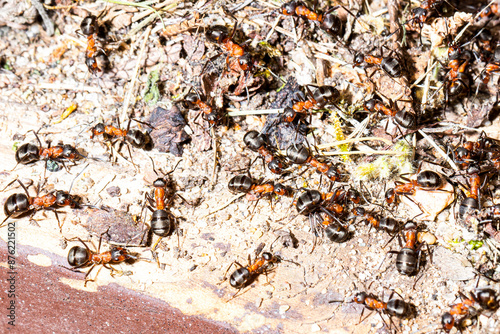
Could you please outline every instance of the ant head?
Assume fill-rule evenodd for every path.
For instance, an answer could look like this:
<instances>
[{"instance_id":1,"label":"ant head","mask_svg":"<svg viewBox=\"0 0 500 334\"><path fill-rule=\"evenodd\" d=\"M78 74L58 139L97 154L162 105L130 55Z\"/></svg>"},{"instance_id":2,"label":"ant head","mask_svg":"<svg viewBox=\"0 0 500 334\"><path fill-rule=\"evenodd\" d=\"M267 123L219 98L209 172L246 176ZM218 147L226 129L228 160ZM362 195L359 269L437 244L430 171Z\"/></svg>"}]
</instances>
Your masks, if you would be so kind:
<instances>
[{"instance_id":1,"label":"ant head","mask_svg":"<svg viewBox=\"0 0 500 334\"><path fill-rule=\"evenodd\" d=\"M103 134L105 131L105 125L103 123L99 123L92 128L91 129L91 139L95 136Z\"/></svg>"},{"instance_id":2,"label":"ant head","mask_svg":"<svg viewBox=\"0 0 500 334\"><path fill-rule=\"evenodd\" d=\"M15 157L17 163L26 164L37 161L40 159L39 152L39 147L33 144L27 143L22 145L17 149Z\"/></svg>"},{"instance_id":3,"label":"ant head","mask_svg":"<svg viewBox=\"0 0 500 334\"><path fill-rule=\"evenodd\" d=\"M492 289L488 288L479 288L481 289L476 289L472 294L474 300L481 304L482 307L487 309L490 310L495 310L499 308L499 303L496 297L496 291Z\"/></svg>"},{"instance_id":4,"label":"ant head","mask_svg":"<svg viewBox=\"0 0 500 334\"><path fill-rule=\"evenodd\" d=\"M420 7L416 7L411 10L412 12L413 17L419 18L422 17L426 17L428 14L428 10L424 8ZM419 20L418 20L419 22L421 21Z\"/></svg>"},{"instance_id":5,"label":"ant head","mask_svg":"<svg viewBox=\"0 0 500 334\"><path fill-rule=\"evenodd\" d=\"M454 317L448 312L447 312L442 315L441 323L445 331L448 332L453 328L454 324Z\"/></svg>"},{"instance_id":6,"label":"ant head","mask_svg":"<svg viewBox=\"0 0 500 334\"><path fill-rule=\"evenodd\" d=\"M274 158L269 162L268 167L270 171L276 174L282 174L283 172L283 166L280 160L276 158Z\"/></svg>"},{"instance_id":7,"label":"ant head","mask_svg":"<svg viewBox=\"0 0 500 334\"><path fill-rule=\"evenodd\" d=\"M365 301L368 296L366 292L358 292L354 297L354 302L358 303L359 304L364 304Z\"/></svg>"},{"instance_id":8,"label":"ant head","mask_svg":"<svg viewBox=\"0 0 500 334\"><path fill-rule=\"evenodd\" d=\"M366 210L364 208L360 207L355 207L354 209L353 207L352 213L356 216L363 216L366 212Z\"/></svg>"},{"instance_id":9,"label":"ant head","mask_svg":"<svg viewBox=\"0 0 500 334\"><path fill-rule=\"evenodd\" d=\"M156 188L163 188L167 186L166 180L163 178L159 178L157 179L153 182L153 186Z\"/></svg>"},{"instance_id":10,"label":"ant head","mask_svg":"<svg viewBox=\"0 0 500 334\"><path fill-rule=\"evenodd\" d=\"M69 204L71 201L71 197L68 192L58 190L56 193L56 204L60 206L64 206Z\"/></svg>"},{"instance_id":11,"label":"ant head","mask_svg":"<svg viewBox=\"0 0 500 334\"><path fill-rule=\"evenodd\" d=\"M98 32L98 25L96 16L92 15L89 15L82 20L80 28L83 34L89 36L87 35L91 35Z\"/></svg>"},{"instance_id":12,"label":"ant head","mask_svg":"<svg viewBox=\"0 0 500 334\"><path fill-rule=\"evenodd\" d=\"M64 144L63 147L63 151L62 155L70 159L77 159L82 157L80 153L76 150L76 148L68 144Z\"/></svg>"},{"instance_id":13,"label":"ant head","mask_svg":"<svg viewBox=\"0 0 500 334\"><path fill-rule=\"evenodd\" d=\"M69 264L70 265L74 267L81 267L88 263L90 259L90 251L88 248L79 246L75 246L70 249L67 259Z\"/></svg>"},{"instance_id":14,"label":"ant head","mask_svg":"<svg viewBox=\"0 0 500 334\"><path fill-rule=\"evenodd\" d=\"M417 224L412 221L409 221L404 224L403 229L404 230L408 231L409 230L416 230L417 228Z\"/></svg>"},{"instance_id":15,"label":"ant head","mask_svg":"<svg viewBox=\"0 0 500 334\"><path fill-rule=\"evenodd\" d=\"M320 27L327 33L333 36L339 36L342 32L344 27L343 25L343 21L336 15L332 13L327 13L324 17L322 22L321 23Z\"/></svg>"},{"instance_id":16,"label":"ant head","mask_svg":"<svg viewBox=\"0 0 500 334\"><path fill-rule=\"evenodd\" d=\"M193 107L196 103L196 102L200 101L200 98L198 93L192 92L185 96L183 101L189 106L187 107Z\"/></svg>"},{"instance_id":17,"label":"ant head","mask_svg":"<svg viewBox=\"0 0 500 334\"><path fill-rule=\"evenodd\" d=\"M270 253L268 252L264 252L263 254L262 252L262 256L266 261L270 261L273 260L274 256Z\"/></svg>"},{"instance_id":18,"label":"ant head","mask_svg":"<svg viewBox=\"0 0 500 334\"><path fill-rule=\"evenodd\" d=\"M226 27L224 26L216 26L212 28L206 33L207 38L211 41L217 43L222 43L227 37L228 39L228 32Z\"/></svg>"},{"instance_id":19,"label":"ant head","mask_svg":"<svg viewBox=\"0 0 500 334\"><path fill-rule=\"evenodd\" d=\"M364 64L364 55L361 53L357 53L356 55L355 53L354 60L354 65L356 66L360 66L363 62Z\"/></svg>"},{"instance_id":20,"label":"ant head","mask_svg":"<svg viewBox=\"0 0 500 334\"><path fill-rule=\"evenodd\" d=\"M283 4L280 9L281 9L281 13L284 15L294 15L295 13L296 8L298 7L299 3L295 1L290 1L290 2Z\"/></svg>"},{"instance_id":21,"label":"ant head","mask_svg":"<svg viewBox=\"0 0 500 334\"><path fill-rule=\"evenodd\" d=\"M340 181L341 177L340 177L341 175L337 169L338 168L336 168L332 166L327 171L325 175L329 180L336 182Z\"/></svg>"},{"instance_id":22,"label":"ant head","mask_svg":"<svg viewBox=\"0 0 500 334\"><path fill-rule=\"evenodd\" d=\"M214 124L218 123L219 119L220 119L218 113L215 111L213 111L207 115L204 114L204 119L210 123L208 124Z\"/></svg>"},{"instance_id":23,"label":"ant head","mask_svg":"<svg viewBox=\"0 0 500 334\"><path fill-rule=\"evenodd\" d=\"M374 111L375 105L377 104L378 100L374 99L370 99L364 103L364 109L367 111Z\"/></svg>"},{"instance_id":24,"label":"ant head","mask_svg":"<svg viewBox=\"0 0 500 334\"><path fill-rule=\"evenodd\" d=\"M253 130L246 133L243 139L244 142L247 147L254 151L258 151L258 149L265 145L267 141L267 137L265 135L254 130Z\"/></svg>"}]
</instances>

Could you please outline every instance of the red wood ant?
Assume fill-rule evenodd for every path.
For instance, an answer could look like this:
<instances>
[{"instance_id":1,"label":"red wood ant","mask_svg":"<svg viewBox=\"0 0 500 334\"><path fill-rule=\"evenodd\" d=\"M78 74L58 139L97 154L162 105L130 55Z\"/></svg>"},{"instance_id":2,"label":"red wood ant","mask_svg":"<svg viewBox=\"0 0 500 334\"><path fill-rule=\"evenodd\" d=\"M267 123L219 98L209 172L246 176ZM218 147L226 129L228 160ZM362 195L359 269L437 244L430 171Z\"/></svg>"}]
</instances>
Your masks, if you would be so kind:
<instances>
[{"instance_id":1,"label":"red wood ant","mask_svg":"<svg viewBox=\"0 0 500 334\"><path fill-rule=\"evenodd\" d=\"M307 99L304 94L300 91L295 92L292 100L291 107L286 107L281 117L281 121L292 123L299 115L304 115L310 111L324 108L327 104L332 104L338 108L335 103L340 99L340 93L334 86L319 86L312 92L306 87L309 97Z\"/></svg>"},{"instance_id":2,"label":"red wood ant","mask_svg":"<svg viewBox=\"0 0 500 334\"><path fill-rule=\"evenodd\" d=\"M65 162L69 161L73 163L78 160L85 158L75 147L68 144L59 144L52 147L49 141L47 147L43 147L37 133L32 130L29 130L34 132L39 145L39 146L29 143L22 144L16 151L15 158L17 163L14 169L16 168L18 164L23 164L25 165L42 160L45 160L45 169L47 169L47 164L49 160L61 163L66 168Z\"/></svg>"},{"instance_id":3,"label":"red wood ant","mask_svg":"<svg viewBox=\"0 0 500 334\"><path fill-rule=\"evenodd\" d=\"M340 181L340 174L337 168L330 166L327 164L319 161L313 157L308 149L302 144L292 144L286 151L288 159L293 163L298 164L307 164L316 169L320 173L326 176L329 180L334 181Z\"/></svg>"},{"instance_id":4,"label":"red wood ant","mask_svg":"<svg viewBox=\"0 0 500 334\"><path fill-rule=\"evenodd\" d=\"M488 7L481 10L480 17L482 18L496 16L500 16L500 12L499 9L500 5L497 3L492 3L492 4L488 6Z\"/></svg>"},{"instance_id":5,"label":"red wood ant","mask_svg":"<svg viewBox=\"0 0 500 334\"><path fill-rule=\"evenodd\" d=\"M360 66L364 64L372 65L376 65L391 77L394 78L398 78L402 76L402 66L399 60L393 57L379 57L371 55L364 55L361 53L357 53L354 57L354 66Z\"/></svg>"},{"instance_id":6,"label":"red wood ant","mask_svg":"<svg viewBox=\"0 0 500 334\"><path fill-rule=\"evenodd\" d=\"M385 114L386 116L393 117L397 124L404 128L410 129L416 127L417 123L417 119L416 115L403 109L399 111L394 107L390 108L384 105L383 102L377 99L370 99L364 103L364 110L371 112L376 112Z\"/></svg>"},{"instance_id":7,"label":"red wood ant","mask_svg":"<svg viewBox=\"0 0 500 334\"><path fill-rule=\"evenodd\" d=\"M270 147L267 143L267 137L263 134L253 130L246 133L243 139L245 145L253 151L258 152L263 159L268 165L270 171L276 174L282 174L284 167L279 157L275 157L272 151L271 153Z\"/></svg>"},{"instance_id":8,"label":"red wood ant","mask_svg":"<svg viewBox=\"0 0 500 334\"><path fill-rule=\"evenodd\" d=\"M394 203L398 195L402 195L406 196L410 195L414 195L417 189L419 189L431 191L440 190L445 184L442 176L436 172L427 170L419 173L416 180L410 180L406 179L408 182L407 183L397 182L397 186L386 191L385 195L385 199L388 204Z\"/></svg>"},{"instance_id":9,"label":"red wood ant","mask_svg":"<svg viewBox=\"0 0 500 334\"><path fill-rule=\"evenodd\" d=\"M0 226L1 228L7 219L11 218L19 218L31 212L30 220L37 211L44 210L49 210L54 212L57 219L60 230L62 230L62 225L59 219L57 209L61 207L68 206L72 208L80 207L80 197L72 195L65 191L58 190L39 197L40 183L35 197L31 197L26 186L18 179L11 182L7 187L11 184L16 181L21 185L26 194L18 193L10 195L5 202L4 207L4 212L6 217Z\"/></svg>"},{"instance_id":10,"label":"red wood ant","mask_svg":"<svg viewBox=\"0 0 500 334\"><path fill-rule=\"evenodd\" d=\"M494 61L496 62L491 62L487 64L482 72L481 71L480 77L481 81L486 85L489 83L490 79L492 73L496 72L500 72L500 62L498 61Z\"/></svg>"},{"instance_id":11,"label":"red wood ant","mask_svg":"<svg viewBox=\"0 0 500 334\"><path fill-rule=\"evenodd\" d=\"M247 200L251 201L255 201L259 199L266 194L275 194L281 196L285 196L289 197L293 196L293 189L284 185L280 183L266 183L260 184L249 176L242 174L234 177L229 181L228 188L233 192L237 192L246 193Z\"/></svg>"},{"instance_id":12,"label":"red wood ant","mask_svg":"<svg viewBox=\"0 0 500 334\"><path fill-rule=\"evenodd\" d=\"M315 12L307 7L303 2L299 1L290 1L290 2L283 4L280 9L281 14L306 19L312 21L317 21L319 24L321 29L332 36L337 37L341 34L344 28L344 23L338 16L331 13L338 8L342 7L355 18L356 16L343 6L334 6L324 13Z\"/></svg>"},{"instance_id":13,"label":"red wood ant","mask_svg":"<svg viewBox=\"0 0 500 334\"><path fill-rule=\"evenodd\" d=\"M337 218L333 216L330 212L324 210L324 217L318 212L312 212L309 216L310 225L314 235L316 237L319 235L318 230L321 230L328 239L332 242L336 243L340 243L344 242L349 238L350 234L347 228L339 222Z\"/></svg>"},{"instance_id":14,"label":"red wood ant","mask_svg":"<svg viewBox=\"0 0 500 334\"><path fill-rule=\"evenodd\" d=\"M268 252L263 252L262 256L258 257L253 261L250 260L250 255L249 257L248 266L243 266L236 262L240 267L231 274L229 282L232 287L239 289L243 288L249 284L256 276L267 271L274 265L280 261L280 258Z\"/></svg>"},{"instance_id":15,"label":"red wood ant","mask_svg":"<svg viewBox=\"0 0 500 334\"><path fill-rule=\"evenodd\" d=\"M387 302L380 301L377 297L372 294L369 294L365 292L358 292L354 297L354 302L364 305L367 309L371 310L375 310L380 313L385 313L394 316L402 318L410 316L411 306L405 302L401 299L391 299Z\"/></svg>"},{"instance_id":16,"label":"red wood ant","mask_svg":"<svg viewBox=\"0 0 500 334\"><path fill-rule=\"evenodd\" d=\"M395 251L397 255L396 260L396 267L399 273L409 276L418 271L419 268L421 251L417 249L416 245L417 241L417 225L413 222L407 222L404 226L402 232L404 236L405 241L405 245L399 252Z\"/></svg>"},{"instance_id":17,"label":"red wood ant","mask_svg":"<svg viewBox=\"0 0 500 334\"><path fill-rule=\"evenodd\" d=\"M218 112L209 104L201 100L200 96L196 93L189 93L184 99L184 100L190 109L195 106L199 108L202 114L204 119L212 126L220 123L222 119Z\"/></svg>"},{"instance_id":18,"label":"red wood ant","mask_svg":"<svg viewBox=\"0 0 500 334\"><path fill-rule=\"evenodd\" d=\"M91 15L84 18L81 23L80 28L82 33L87 36L87 41L86 56L85 62L90 72L95 75L99 72L104 72L109 65L109 60L98 38L99 30L99 26L98 21L96 16Z\"/></svg>"},{"instance_id":19,"label":"red wood ant","mask_svg":"<svg viewBox=\"0 0 500 334\"><path fill-rule=\"evenodd\" d=\"M90 129L91 133L90 139L92 139L96 136L102 135L104 140L110 142L112 147L117 141L120 141L120 146L117 152L119 152L123 144L126 143L130 158L132 161L132 156L129 145L141 149L148 151L152 149L154 145L153 141L149 133L145 131L144 132L134 129L130 130L130 126L131 120L129 120L126 130L110 125L106 125L103 123L99 123ZM136 122L150 126L149 124L135 120Z\"/></svg>"},{"instance_id":20,"label":"red wood ant","mask_svg":"<svg viewBox=\"0 0 500 334\"><path fill-rule=\"evenodd\" d=\"M75 272L79 268L91 266L85 275L85 279L84 286L86 286L88 281L94 281L102 268L102 266L112 271L112 276L115 269L110 265L126 262L131 260L134 261L138 259L138 257L130 253L126 248L114 246L108 251L101 253L100 252L102 238L102 234L99 241L99 245L96 252L92 251L80 238L77 238L85 247L75 246L70 249L67 259L69 264L72 268L67 268ZM93 280L88 278L88 277L92 270L98 265L102 265Z\"/></svg>"},{"instance_id":21,"label":"red wood ant","mask_svg":"<svg viewBox=\"0 0 500 334\"><path fill-rule=\"evenodd\" d=\"M470 298L468 298L461 293L461 297L464 299L460 303L452 305L450 311L443 314L441 320L442 325L445 332L449 333L454 326L461 327L464 320L469 318L484 310L496 311L499 307L499 303L495 290L488 288L477 288L472 292L470 294Z\"/></svg>"},{"instance_id":22,"label":"red wood ant","mask_svg":"<svg viewBox=\"0 0 500 334\"><path fill-rule=\"evenodd\" d=\"M370 225L370 229L373 227L379 230L383 230L390 234L396 233L399 229L399 225L397 221L391 218L386 217L382 218L378 217L378 216L368 212L362 207L357 207L352 210L352 214L357 217L362 217L364 221Z\"/></svg>"},{"instance_id":23,"label":"red wood ant","mask_svg":"<svg viewBox=\"0 0 500 334\"><path fill-rule=\"evenodd\" d=\"M316 190L308 190L298 196L294 203L299 214L306 215L318 209L322 208L340 215L344 212L344 208L342 204L348 201L348 200L358 205L361 199L358 192L353 189L345 190L341 188L338 188L333 191L326 193L321 193Z\"/></svg>"},{"instance_id":24,"label":"red wood ant","mask_svg":"<svg viewBox=\"0 0 500 334\"><path fill-rule=\"evenodd\" d=\"M408 27L412 30L414 29L415 25L418 25L421 30L423 25L430 16L431 16L438 6L440 6L443 1L441 0L425 0L421 2L420 6L412 9L412 15L411 19L407 23Z\"/></svg>"}]
</instances>

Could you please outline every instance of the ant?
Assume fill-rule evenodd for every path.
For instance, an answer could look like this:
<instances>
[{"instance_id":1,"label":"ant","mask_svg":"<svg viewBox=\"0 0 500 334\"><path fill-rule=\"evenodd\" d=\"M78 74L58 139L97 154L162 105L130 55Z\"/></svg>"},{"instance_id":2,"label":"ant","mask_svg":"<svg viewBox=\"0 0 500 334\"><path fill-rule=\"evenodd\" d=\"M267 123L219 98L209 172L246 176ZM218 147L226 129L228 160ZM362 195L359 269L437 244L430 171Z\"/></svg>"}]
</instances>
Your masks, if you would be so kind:
<instances>
[{"instance_id":1,"label":"ant","mask_svg":"<svg viewBox=\"0 0 500 334\"><path fill-rule=\"evenodd\" d=\"M474 291L470 292L470 298L466 297L461 292L460 295L463 299L460 303L452 305L450 311L443 314L441 318L443 329L448 334L454 326L461 327L464 320L469 318L477 314L482 310L496 311L499 307L499 302L496 295L496 291L490 288L476 288Z\"/></svg>"},{"instance_id":2,"label":"ant","mask_svg":"<svg viewBox=\"0 0 500 334\"><path fill-rule=\"evenodd\" d=\"M415 25L419 26L420 30L422 29L423 25L426 21L443 1L441 0L425 0L421 2L420 7L416 7L411 10L412 13L411 18L407 23L408 27L412 30L414 29ZM414 23L412 24L409 23Z\"/></svg>"},{"instance_id":3,"label":"ant","mask_svg":"<svg viewBox=\"0 0 500 334\"><path fill-rule=\"evenodd\" d=\"M481 9L480 17L482 18L496 16L500 16L500 12L499 10L500 4L496 3L492 3L490 6L482 10Z\"/></svg>"},{"instance_id":4,"label":"ant","mask_svg":"<svg viewBox=\"0 0 500 334\"><path fill-rule=\"evenodd\" d=\"M236 192L246 193L247 200L251 201L255 201L260 199L264 195L273 193L277 195L290 197L293 196L293 189L289 187L285 186L280 183L266 183L260 184L252 178L246 175L242 174L234 177L229 181L228 187L233 193Z\"/></svg>"},{"instance_id":5,"label":"ant","mask_svg":"<svg viewBox=\"0 0 500 334\"><path fill-rule=\"evenodd\" d=\"M410 316L411 306L402 299L391 299L392 295L387 302L380 301L377 297L370 293L362 292L358 292L354 297L353 301L359 304L364 305L367 309L371 310L375 310L380 313L384 313L401 318L408 317Z\"/></svg>"},{"instance_id":6,"label":"ant","mask_svg":"<svg viewBox=\"0 0 500 334\"><path fill-rule=\"evenodd\" d=\"M321 29L330 35L337 38L343 32L344 28L344 23L338 16L333 14L332 12L337 9L341 7L354 17L357 17L343 6L339 5L331 8L324 13L316 12L308 8L303 2L299 1L291 1L284 4L280 7L281 14L288 16L292 16L318 22Z\"/></svg>"},{"instance_id":7,"label":"ant","mask_svg":"<svg viewBox=\"0 0 500 334\"><path fill-rule=\"evenodd\" d=\"M360 207L355 207L357 208L352 209L352 214L357 217L362 217L364 221L370 224L370 229L373 227L379 230L383 230L390 234L396 233L399 229L399 225L397 221L391 218L386 218L388 217L381 218L376 215L367 212L364 208Z\"/></svg>"},{"instance_id":8,"label":"ant","mask_svg":"<svg viewBox=\"0 0 500 334\"><path fill-rule=\"evenodd\" d=\"M370 99L364 103L364 108L366 111L373 112L382 113L387 116L392 117L397 124L404 128L411 129L416 127L417 123L417 119L416 115L404 109L398 111L395 107L387 107L383 102L378 99Z\"/></svg>"},{"instance_id":9,"label":"ant","mask_svg":"<svg viewBox=\"0 0 500 334\"><path fill-rule=\"evenodd\" d=\"M203 115L203 119L205 119L212 126L221 123L221 118L218 112L214 110L212 106L201 100L201 99L198 93L189 93L184 99L189 109L197 105Z\"/></svg>"},{"instance_id":10,"label":"ant","mask_svg":"<svg viewBox=\"0 0 500 334\"><path fill-rule=\"evenodd\" d=\"M492 73L496 72L500 72L500 61L493 61L495 62L491 62L487 63L483 71L481 72L480 77L482 83L486 85L489 83L490 79Z\"/></svg>"},{"instance_id":11,"label":"ant","mask_svg":"<svg viewBox=\"0 0 500 334\"><path fill-rule=\"evenodd\" d=\"M75 147L68 144L61 144L53 146L52 147L49 141L47 147L43 147L36 133L35 134L40 146L29 143L26 143L20 146L16 151L15 158L17 163L14 169L20 164L26 165L37 161L44 160L45 162L45 169L47 169L49 160L59 162L67 169L66 165L63 163L66 161L71 161L72 163L86 157L81 154L78 151Z\"/></svg>"},{"instance_id":12,"label":"ant","mask_svg":"<svg viewBox=\"0 0 500 334\"><path fill-rule=\"evenodd\" d=\"M222 26L217 26L210 30L207 34L207 38L213 42L218 43L224 51L228 53L226 60L226 64L231 68L237 71L237 72L250 70L251 66L251 60L249 57L248 53L245 52L244 48L233 41L234 35L237 29L237 20L232 31L229 35L226 27ZM230 58L235 58L238 60L237 63L231 63Z\"/></svg>"},{"instance_id":13,"label":"ant","mask_svg":"<svg viewBox=\"0 0 500 334\"><path fill-rule=\"evenodd\" d=\"M333 191L326 193L321 193L316 190L308 190L301 194L294 203L299 214L307 215L319 208L334 212L339 215L343 213L344 207L339 203L350 201L358 205L361 199L358 192L353 189L345 190L341 188L338 188Z\"/></svg>"},{"instance_id":14,"label":"ant","mask_svg":"<svg viewBox=\"0 0 500 334\"><path fill-rule=\"evenodd\" d=\"M131 120L129 120L128 124L126 129L122 129L111 125L106 125L103 123L99 123L90 129L91 133L90 139L92 139L96 136L102 135L104 140L110 142L112 147L120 139L120 147L118 150L119 152L124 142L125 144L126 142L130 157L132 160L132 156L129 145L131 145L134 147L148 151L152 149L154 144L149 132L144 131L144 132L134 129L130 130L130 126ZM151 127L149 124L135 120L136 122L147 125Z\"/></svg>"},{"instance_id":15,"label":"ant","mask_svg":"<svg viewBox=\"0 0 500 334\"><path fill-rule=\"evenodd\" d=\"M423 244L417 247L418 228L416 223L410 221L403 226L402 233L404 237L405 244L400 251L390 251L387 253L397 254L396 259L396 268L400 274L410 276L419 271L421 256L422 251L420 249ZM401 240L398 238L399 242Z\"/></svg>"},{"instance_id":16,"label":"ant","mask_svg":"<svg viewBox=\"0 0 500 334\"><path fill-rule=\"evenodd\" d=\"M245 267L236 261L235 261L229 266L224 275L224 280L226 279L226 275L234 264L240 267L232 273L229 280L230 285L239 290L227 301L229 301L235 298L241 290L253 282L257 277L259 275L263 273L267 274L277 264L284 260L279 256L271 252L263 252L261 256L259 256L265 246L262 242L257 248L255 254L255 258L252 262L250 254L248 256L248 263Z\"/></svg>"},{"instance_id":17,"label":"ant","mask_svg":"<svg viewBox=\"0 0 500 334\"><path fill-rule=\"evenodd\" d=\"M93 15L89 15L82 20L80 27L82 34L87 35L87 41L86 56L85 62L90 72L95 75L99 72L104 72L109 65L109 60L102 46L98 47L98 36L100 28L98 22L97 17Z\"/></svg>"},{"instance_id":18,"label":"ant","mask_svg":"<svg viewBox=\"0 0 500 334\"><path fill-rule=\"evenodd\" d=\"M340 181L340 174L337 168L328 165L319 161L312 156L310 151L302 144L293 144L289 146L286 152L288 158L292 163L301 165L303 164L307 164L316 169L318 173L325 175L328 179L334 182L336 181Z\"/></svg>"},{"instance_id":19,"label":"ant","mask_svg":"<svg viewBox=\"0 0 500 334\"><path fill-rule=\"evenodd\" d=\"M334 86L323 86L317 87L312 93L306 85L306 88L309 96L307 99L302 91L296 91L293 96L290 106L285 107L278 121L291 123L298 118L299 122L297 127L299 132L307 132L307 130L303 131L300 127L300 123L306 114L310 115L309 111L323 109L327 104L332 104L339 109L339 108L336 104L340 97L340 93Z\"/></svg>"},{"instance_id":20,"label":"ant","mask_svg":"<svg viewBox=\"0 0 500 334\"><path fill-rule=\"evenodd\" d=\"M410 196L415 195L416 190L419 189L430 191L442 190L440 189L446 185L442 176L434 171L426 170L418 174L416 180L410 180L405 178L401 178L407 181L407 184L396 180L396 186L386 191L385 195L385 199L388 204L391 204L395 202L398 195Z\"/></svg>"},{"instance_id":21,"label":"ant","mask_svg":"<svg viewBox=\"0 0 500 334\"><path fill-rule=\"evenodd\" d=\"M26 186L18 179L16 179L10 183L7 187L11 184L17 181L21 185L26 194L20 193L13 194L6 199L4 206L4 212L6 217L0 226L1 228L7 219L11 218L19 218L22 216L31 212L30 221L36 212L42 210L50 210L54 212L57 219L59 228L62 232L62 225L59 219L57 209L61 207L68 206L75 208L79 207L80 197L72 195L65 191L58 190L39 197L40 185L39 183L35 197L31 197Z\"/></svg>"},{"instance_id":22,"label":"ant","mask_svg":"<svg viewBox=\"0 0 500 334\"><path fill-rule=\"evenodd\" d=\"M267 136L254 130L253 130L246 133L243 139L246 146L253 151L259 153L262 158L268 165L270 171L276 174L282 174L284 168L283 164L279 158L274 156L270 149L268 142Z\"/></svg>"},{"instance_id":23,"label":"ant","mask_svg":"<svg viewBox=\"0 0 500 334\"><path fill-rule=\"evenodd\" d=\"M364 55L361 53L357 53L354 57L354 66L360 66L365 63L369 65L376 65L392 78L398 78L402 76L402 66L399 60L393 57L388 56L388 57L379 56L379 57L371 55Z\"/></svg>"},{"instance_id":24,"label":"ant","mask_svg":"<svg viewBox=\"0 0 500 334\"><path fill-rule=\"evenodd\" d=\"M102 266L112 271L112 273L117 270L111 267L111 264L116 264L129 261L134 261L138 259L138 257L130 253L126 248L114 246L108 251L100 253L101 243L103 234L107 233L107 231L100 236L99 244L96 252L92 251L80 238L77 238L85 247L75 246L70 249L67 259L69 264L72 268L67 268L75 272L79 268L91 266L90 267L85 276L84 286L86 287L88 281L94 281L102 268ZM98 265L102 265L93 280L88 278L88 277L92 270Z\"/></svg>"},{"instance_id":25,"label":"ant","mask_svg":"<svg viewBox=\"0 0 500 334\"><path fill-rule=\"evenodd\" d=\"M173 200L175 194L167 201L167 197L172 193L167 190L168 184L167 176L175 171L176 167L180 162L180 160L173 169L162 177L157 178L153 183L154 191L152 196L147 191L145 194L145 203L143 209L143 211L146 206L152 213L150 224L150 228L151 232L160 237L153 246L152 249L154 251L162 238L169 235L173 226L177 226L177 219L167 208ZM158 176L158 174L154 168L154 161L153 163L153 169ZM183 197L177 194L181 199L185 201Z\"/></svg>"},{"instance_id":26,"label":"ant","mask_svg":"<svg viewBox=\"0 0 500 334\"><path fill-rule=\"evenodd\" d=\"M318 212L314 212L309 215L309 219L311 228L315 237L319 236L318 230L318 226L320 227L326 237L332 242L337 243L341 243L347 240L350 236L348 229L344 226L328 211L324 211L325 214L323 218ZM315 242L312 243L315 244Z\"/></svg>"}]
</instances>

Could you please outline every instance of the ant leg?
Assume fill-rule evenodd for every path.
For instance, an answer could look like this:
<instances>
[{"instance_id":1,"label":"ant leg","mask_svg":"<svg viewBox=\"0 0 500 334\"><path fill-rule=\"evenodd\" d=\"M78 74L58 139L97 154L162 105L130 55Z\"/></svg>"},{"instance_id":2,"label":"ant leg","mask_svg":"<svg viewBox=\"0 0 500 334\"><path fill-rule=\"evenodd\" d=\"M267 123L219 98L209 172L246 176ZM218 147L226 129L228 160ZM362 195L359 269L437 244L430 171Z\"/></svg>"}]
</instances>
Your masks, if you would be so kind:
<instances>
[{"instance_id":1,"label":"ant leg","mask_svg":"<svg viewBox=\"0 0 500 334\"><path fill-rule=\"evenodd\" d=\"M95 282L97 277L99 274L102 268L102 265L99 269L93 279L88 278L90 273L97 265L98 264L93 264L87 273L86 272L84 286L85 288L88 282Z\"/></svg>"}]
</instances>

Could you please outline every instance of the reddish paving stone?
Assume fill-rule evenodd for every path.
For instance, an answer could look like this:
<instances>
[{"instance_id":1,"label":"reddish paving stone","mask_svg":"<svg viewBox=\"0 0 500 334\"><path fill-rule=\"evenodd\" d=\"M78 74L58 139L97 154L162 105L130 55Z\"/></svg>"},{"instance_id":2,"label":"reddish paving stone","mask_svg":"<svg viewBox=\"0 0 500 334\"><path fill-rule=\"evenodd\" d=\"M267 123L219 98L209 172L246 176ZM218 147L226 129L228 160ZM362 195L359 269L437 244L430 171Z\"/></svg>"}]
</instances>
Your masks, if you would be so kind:
<instances>
[{"instance_id":1,"label":"reddish paving stone","mask_svg":"<svg viewBox=\"0 0 500 334\"><path fill-rule=\"evenodd\" d=\"M1 286L1 323L2 333L167 333L203 333L226 334L238 332L226 324L210 321L194 316L187 316L163 301L113 284L97 288L99 292L88 292L74 289L67 285L59 282L60 277L82 279L82 274L74 273L59 266L66 265L66 259L33 247L18 246L16 262L16 314L15 327L8 325L7 307L10 300L7 295L9 285L6 279L8 270L4 267L0 267ZM39 267L26 259L28 254L44 254L53 260L51 267ZM7 244L0 240L0 262L7 262Z\"/></svg>"}]
</instances>

